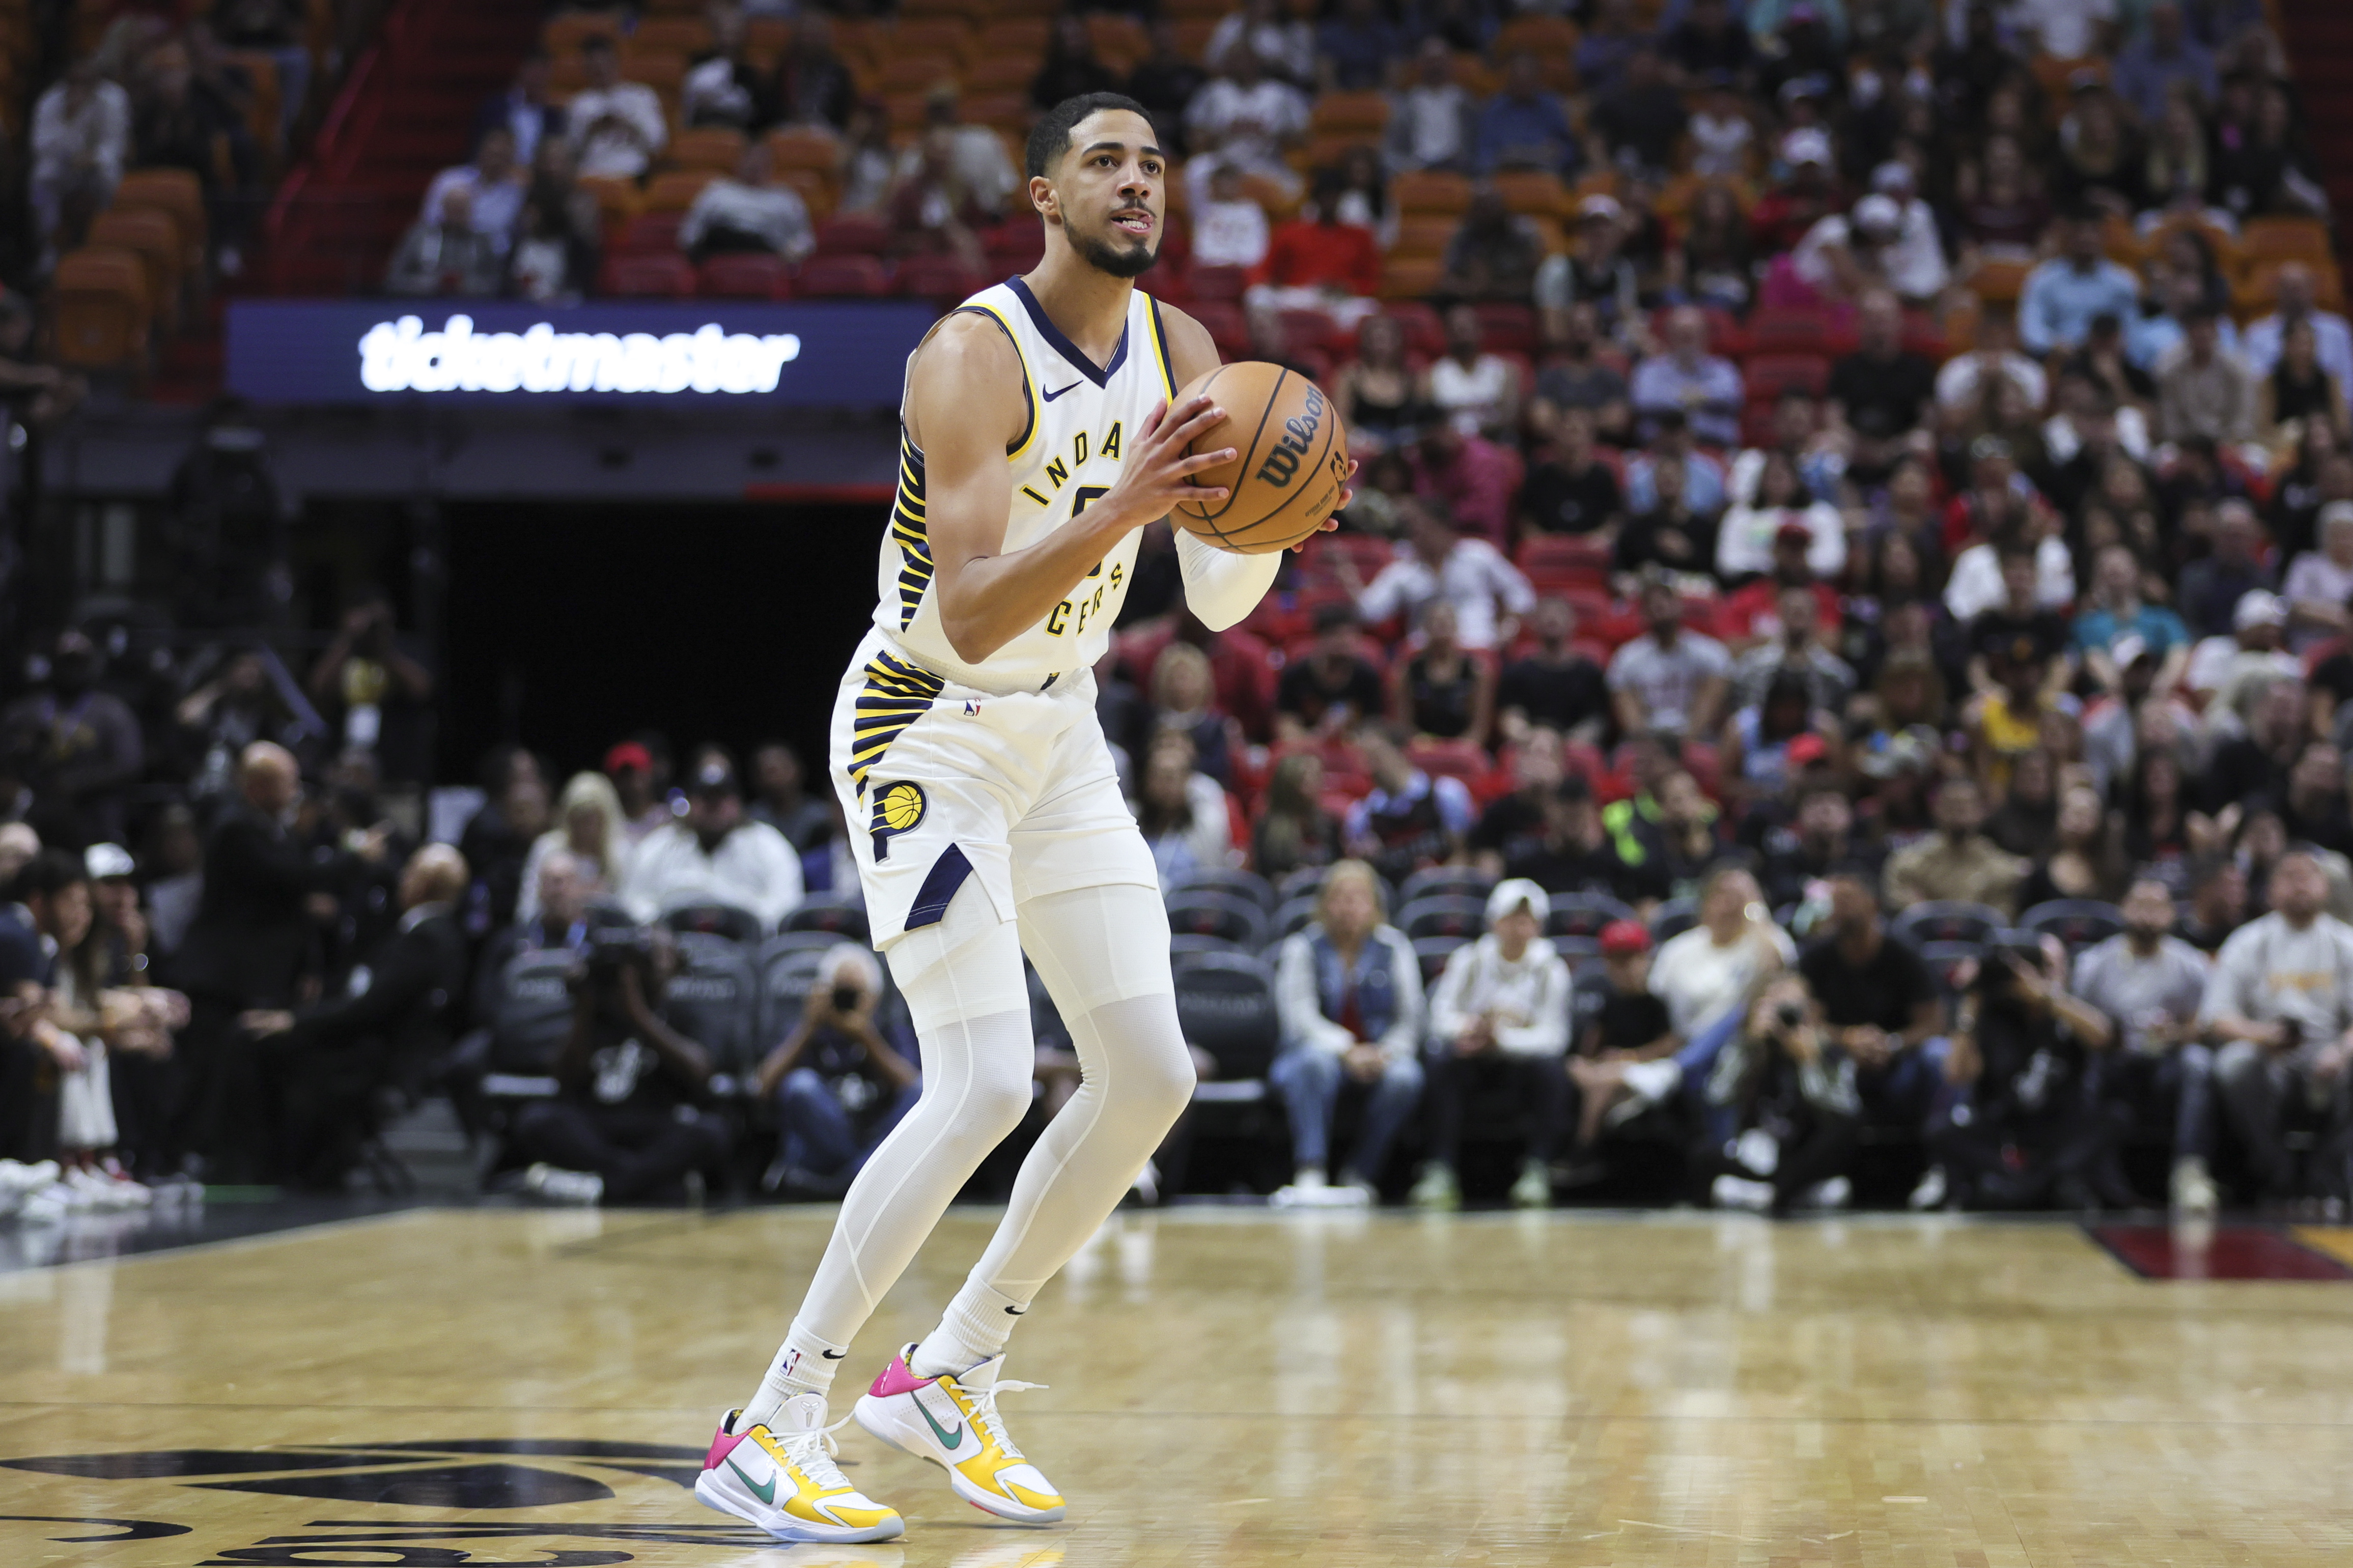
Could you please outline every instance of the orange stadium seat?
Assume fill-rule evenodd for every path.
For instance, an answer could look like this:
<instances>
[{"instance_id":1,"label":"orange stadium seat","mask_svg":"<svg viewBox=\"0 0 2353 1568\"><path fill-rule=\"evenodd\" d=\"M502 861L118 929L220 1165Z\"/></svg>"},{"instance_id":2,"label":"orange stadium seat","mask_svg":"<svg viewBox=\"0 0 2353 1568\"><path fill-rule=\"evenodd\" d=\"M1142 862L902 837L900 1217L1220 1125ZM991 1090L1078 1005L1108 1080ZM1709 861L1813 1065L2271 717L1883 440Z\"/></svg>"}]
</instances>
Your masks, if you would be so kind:
<instances>
[{"instance_id":1,"label":"orange stadium seat","mask_svg":"<svg viewBox=\"0 0 2353 1568\"><path fill-rule=\"evenodd\" d=\"M673 255L617 255L607 258L604 269L605 292L626 298L691 298L696 293L697 279L695 268L682 256Z\"/></svg>"},{"instance_id":2,"label":"orange stadium seat","mask_svg":"<svg viewBox=\"0 0 2353 1568\"><path fill-rule=\"evenodd\" d=\"M746 140L741 132L723 127L701 127L681 132L671 142L667 151L668 161L678 169L722 174L733 173L741 159Z\"/></svg>"},{"instance_id":3,"label":"orange stadium seat","mask_svg":"<svg viewBox=\"0 0 2353 1568\"><path fill-rule=\"evenodd\" d=\"M90 369L113 369L144 362L153 317L146 267L140 255L122 249L92 246L67 253L58 263L52 284L58 357L65 364Z\"/></svg>"},{"instance_id":4,"label":"orange stadium seat","mask_svg":"<svg viewBox=\"0 0 2353 1568\"><path fill-rule=\"evenodd\" d=\"M122 250L139 257L144 270L147 298L153 302L157 321L167 331L176 327L179 289L185 257L176 222L167 214L153 208L112 208L95 216L85 237L87 245Z\"/></svg>"}]
</instances>

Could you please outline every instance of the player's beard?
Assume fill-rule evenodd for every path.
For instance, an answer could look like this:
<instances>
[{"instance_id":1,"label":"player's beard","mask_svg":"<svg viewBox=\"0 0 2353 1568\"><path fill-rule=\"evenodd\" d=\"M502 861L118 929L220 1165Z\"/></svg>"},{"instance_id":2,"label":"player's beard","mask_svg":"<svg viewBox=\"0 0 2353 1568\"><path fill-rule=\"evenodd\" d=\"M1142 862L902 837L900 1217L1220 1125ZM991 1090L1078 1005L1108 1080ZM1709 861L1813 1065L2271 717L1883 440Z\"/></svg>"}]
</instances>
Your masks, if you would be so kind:
<instances>
[{"instance_id":1,"label":"player's beard","mask_svg":"<svg viewBox=\"0 0 2353 1568\"><path fill-rule=\"evenodd\" d=\"M1066 226L1066 234L1078 255L1092 267L1112 276L1131 279L1140 276L1156 263L1158 227L1155 224L1153 237L1139 243L1132 249L1122 249L1102 235L1075 233Z\"/></svg>"}]
</instances>

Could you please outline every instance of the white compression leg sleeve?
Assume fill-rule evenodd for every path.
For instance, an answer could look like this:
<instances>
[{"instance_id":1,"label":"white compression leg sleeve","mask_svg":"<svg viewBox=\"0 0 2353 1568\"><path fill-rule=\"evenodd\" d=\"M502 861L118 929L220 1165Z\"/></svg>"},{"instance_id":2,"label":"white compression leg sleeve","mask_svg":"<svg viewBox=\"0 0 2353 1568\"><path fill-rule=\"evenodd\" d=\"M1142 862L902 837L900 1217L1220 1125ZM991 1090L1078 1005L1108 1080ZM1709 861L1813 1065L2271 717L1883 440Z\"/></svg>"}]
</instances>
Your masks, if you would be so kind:
<instances>
[{"instance_id":1,"label":"white compression leg sleeve","mask_svg":"<svg viewBox=\"0 0 2353 1568\"><path fill-rule=\"evenodd\" d=\"M1005 1216L984 1256L915 1359L917 1375L960 1371L997 1353L1030 1300L1104 1222L1189 1100L1196 1075L1178 1026L1167 962L1168 926L1156 889L1111 885L1032 899L1018 910L1022 942L1061 1011L1081 1060L1083 1082L1023 1162Z\"/></svg>"},{"instance_id":2,"label":"white compression leg sleeve","mask_svg":"<svg viewBox=\"0 0 2353 1568\"><path fill-rule=\"evenodd\" d=\"M920 1046L923 1091L916 1106L873 1152L845 1196L829 1242L788 1335L746 1413L745 1426L768 1422L785 1400L801 1392L826 1392L851 1339L900 1275L978 1164L1019 1122L1030 1103L1034 1045L1019 945L1015 924L999 920L976 882L959 891L941 923L907 933L886 954L893 979L908 1003Z\"/></svg>"}]
</instances>

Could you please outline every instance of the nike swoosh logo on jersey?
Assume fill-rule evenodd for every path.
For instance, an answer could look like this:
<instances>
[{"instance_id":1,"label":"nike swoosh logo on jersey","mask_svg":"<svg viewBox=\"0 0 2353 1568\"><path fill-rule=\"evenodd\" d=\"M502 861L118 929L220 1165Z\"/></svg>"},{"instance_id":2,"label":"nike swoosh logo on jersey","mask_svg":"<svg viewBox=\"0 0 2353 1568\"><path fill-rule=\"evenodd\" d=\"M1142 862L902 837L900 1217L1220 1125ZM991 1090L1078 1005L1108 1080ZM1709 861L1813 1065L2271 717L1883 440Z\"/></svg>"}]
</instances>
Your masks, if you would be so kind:
<instances>
[{"instance_id":1,"label":"nike swoosh logo on jersey","mask_svg":"<svg viewBox=\"0 0 2353 1568\"><path fill-rule=\"evenodd\" d=\"M765 1506L773 1506L775 1493L776 1489L776 1477L773 1473L765 1484L754 1483L749 1476L730 1458L724 1461L730 1469L733 1470L743 1481L746 1488Z\"/></svg>"},{"instance_id":2,"label":"nike swoosh logo on jersey","mask_svg":"<svg viewBox=\"0 0 2353 1568\"><path fill-rule=\"evenodd\" d=\"M1044 401L1051 402L1077 388L1082 383L1074 382L1060 389L1048 390L1043 393Z\"/></svg>"}]
</instances>

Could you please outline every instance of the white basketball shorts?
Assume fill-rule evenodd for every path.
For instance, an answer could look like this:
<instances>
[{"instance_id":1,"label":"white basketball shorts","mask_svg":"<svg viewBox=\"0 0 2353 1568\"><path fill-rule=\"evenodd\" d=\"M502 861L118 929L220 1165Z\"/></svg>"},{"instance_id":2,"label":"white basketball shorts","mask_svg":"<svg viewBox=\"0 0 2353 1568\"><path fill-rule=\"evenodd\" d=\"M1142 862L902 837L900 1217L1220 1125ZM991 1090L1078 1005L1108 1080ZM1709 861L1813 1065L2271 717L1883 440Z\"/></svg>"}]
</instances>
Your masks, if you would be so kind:
<instances>
[{"instance_id":1,"label":"white basketball shorts","mask_svg":"<svg viewBox=\"0 0 2353 1568\"><path fill-rule=\"evenodd\" d=\"M1159 886L1155 861L1122 795L1110 751L1095 715L1095 683L1091 669L1062 676L1043 690L1000 695L958 685L918 666L878 629L861 644L841 682L833 716L828 773L844 807L876 950L886 949L906 931L937 922L966 881L976 881L1000 921L1012 921L1018 904L1039 895L1104 885Z\"/></svg>"}]
</instances>

